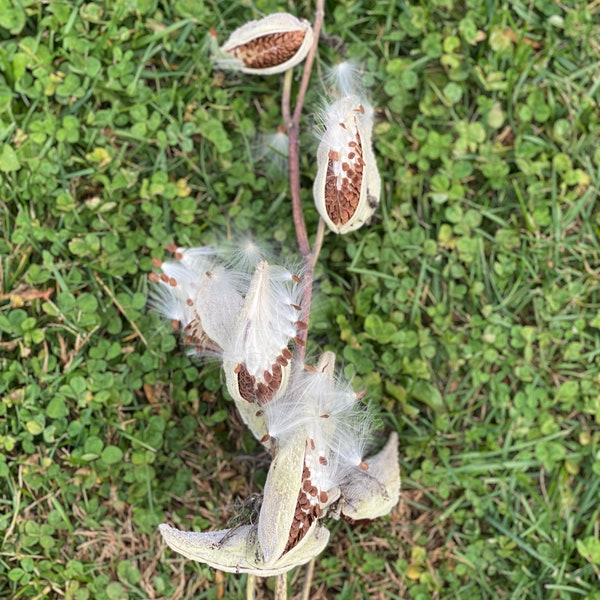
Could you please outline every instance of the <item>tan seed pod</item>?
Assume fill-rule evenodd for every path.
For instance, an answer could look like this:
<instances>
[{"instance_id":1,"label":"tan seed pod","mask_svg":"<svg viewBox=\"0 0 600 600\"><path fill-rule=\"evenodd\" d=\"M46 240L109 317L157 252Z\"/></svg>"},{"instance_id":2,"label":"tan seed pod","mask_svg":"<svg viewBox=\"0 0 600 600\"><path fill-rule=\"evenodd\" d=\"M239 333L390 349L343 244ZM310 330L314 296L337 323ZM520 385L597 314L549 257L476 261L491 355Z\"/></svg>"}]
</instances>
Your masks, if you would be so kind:
<instances>
[{"instance_id":1,"label":"tan seed pod","mask_svg":"<svg viewBox=\"0 0 600 600\"><path fill-rule=\"evenodd\" d=\"M388 514L399 501L400 490L399 442L397 433L393 431L382 451L367 459L368 470L357 470L340 485L342 500L339 504L339 509L344 516L355 520L372 519Z\"/></svg>"},{"instance_id":2,"label":"tan seed pod","mask_svg":"<svg viewBox=\"0 0 600 600\"><path fill-rule=\"evenodd\" d=\"M268 563L264 558L254 525L244 525L238 528L207 532L192 532L179 530L164 524L159 526L160 533L168 546L189 559L210 565L215 568L226 572L251 574L262 577L274 576L288 571L311 560L325 548L329 538L329 531L319 522L315 520L299 542L277 559Z\"/></svg>"},{"instance_id":3,"label":"tan seed pod","mask_svg":"<svg viewBox=\"0 0 600 600\"><path fill-rule=\"evenodd\" d=\"M223 45L213 53L216 66L223 69L237 70L247 74L270 75L284 72L301 62L306 57L313 41L313 31L309 22L287 13L275 13L261 19L249 22L234 31Z\"/></svg>"},{"instance_id":4,"label":"tan seed pod","mask_svg":"<svg viewBox=\"0 0 600 600\"><path fill-rule=\"evenodd\" d=\"M313 188L314 199L317 210L330 229L336 233L344 234L359 228L371 217L378 205L380 199L381 181L371 143L373 120L373 109L357 95L353 94L335 101L325 112L324 121L324 132L317 153L317 173Z\"/></svg>"}]
</instances>

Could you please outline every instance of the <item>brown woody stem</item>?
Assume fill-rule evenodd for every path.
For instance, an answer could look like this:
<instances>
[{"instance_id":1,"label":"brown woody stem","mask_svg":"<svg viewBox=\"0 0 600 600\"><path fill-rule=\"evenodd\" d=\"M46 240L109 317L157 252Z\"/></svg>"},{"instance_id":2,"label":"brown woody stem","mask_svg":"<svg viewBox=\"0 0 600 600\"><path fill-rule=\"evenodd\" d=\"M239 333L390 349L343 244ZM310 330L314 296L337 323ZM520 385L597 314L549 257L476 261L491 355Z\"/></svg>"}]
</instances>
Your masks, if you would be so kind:
<instances>
[{"instance_id":1,"label":"brown woody stem","mask_svg":"<svg viewBox=\"0 0 600 600\"><path fill-rule=\"evenodd\" d=\"M308 87L319 40L320 32L324 17L324 0L317 0L313 28L314 39L304 64L304 69L293 112L291 110L292 70L288 71L285 76L282 97L282 114L289 138L289 177L293 219L298 243L303 262L304 296L302 300L303 316L304 322L308 323L312 296L312 285L314 268L322 234L317 236L315 247L311 250L308 238L301 200L299 145L299 124L305 97ZM305 346L300 344L297 348L297 356L301 361L304 357ZM306 343L306 330L299 332L300 338Z\"/></svg>"}]
</instances>

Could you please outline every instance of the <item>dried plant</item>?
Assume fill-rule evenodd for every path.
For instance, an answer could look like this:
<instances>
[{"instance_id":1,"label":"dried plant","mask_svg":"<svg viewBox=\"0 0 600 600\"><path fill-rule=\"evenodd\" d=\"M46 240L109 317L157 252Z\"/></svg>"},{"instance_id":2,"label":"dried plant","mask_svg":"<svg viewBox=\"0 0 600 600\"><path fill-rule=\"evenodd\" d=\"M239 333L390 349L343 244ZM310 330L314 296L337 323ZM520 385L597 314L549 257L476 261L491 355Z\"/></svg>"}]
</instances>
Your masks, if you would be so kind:
<instances>
[{"instance_id":1,"label":"dried plant","mask_svg":"<svg viewBox=\"0 0 600 600\"><path fill-rule=\"evenodd\" d=\"M354 94L337 100L326 109L324 120L324 131L317 153L318 170L313 189L316 208L327 225L332 231L342 234L358 229L371 217L379 204L380 188L380 178L371 144L371 135L373 124L373 109L365 100Z\"/></svg>"},{"instance_id":2,"label":"dried plant","mask_svg":"<svg viewBox=\"0 0 600 600\"><path fill-rule=\"evenodd\" d=\"M317 173L314 183L313 192L316 208L329 229L338 234L344 234L359 228L371 218L379 204L381 183L371 140L373 124L373 109L368 101L360 83L360 77L356 65L345 61L330 70L328 78L331 83L332 102L322 110L321 119L322 128L317 155Z\"/></svg>"},{"instance_id":3,"label":"dried plant","mask_svg":"<svg viewBox=\"0 0 600 600\"><path fill-rule=\"evenodd\" d=\"M259 20L249 22L233 32L225 44L213 51L213 59L220 68L237 70L249 74L270 75L284 72L298 64L305 58L313 42L313 31L309 21L301 20L287 13L276 13Z\"/></svg>"},{"instance_id":4,"label":"dried plant","mask_svg":"<svg viewBox=\"0 0 600 600\"><path fill-rule=\"evenodd\" d=\"M331 104L323 110L323 132L317 155L317 171L313 192L321 219L313 247L309 243L300 200L298 145L299 122L323 17L323 0L318 0L314 26L285 13L273 15L240 27L215 54L216 65L258 75L285 72L282 108L289 143L289 173L293 215L302 263L295 269L287 269L250 242L241 249L204 247L188 249L171 247L175 260L154 263L161 270L150 277L155 284L154 306L182 330L184 342L194 354L215 356L222 362L227 388L247 426L272 456L257 519L217 532L184 532L163 524L159 529L168 545L190 559L204 562L220 570L259 576L280 575L315 558L329 542L326 518L370 519L387 514L398 501L400 485L397 435L393 433L382 450L370 458L364 456L371 438L372 414L349 384L336 374L334 353L324 352L315 366L306 363L304 355L311 300L313 271L326 226L340 235L358 229L371 217L379 202L381 183L371 143L373 110L357 84L356 69L344 63L336 69ZM291 67L307 58L293 114L291 110ZM285 585L278 581L276 597L285 597Z\"/></svg>"}]
</instances>

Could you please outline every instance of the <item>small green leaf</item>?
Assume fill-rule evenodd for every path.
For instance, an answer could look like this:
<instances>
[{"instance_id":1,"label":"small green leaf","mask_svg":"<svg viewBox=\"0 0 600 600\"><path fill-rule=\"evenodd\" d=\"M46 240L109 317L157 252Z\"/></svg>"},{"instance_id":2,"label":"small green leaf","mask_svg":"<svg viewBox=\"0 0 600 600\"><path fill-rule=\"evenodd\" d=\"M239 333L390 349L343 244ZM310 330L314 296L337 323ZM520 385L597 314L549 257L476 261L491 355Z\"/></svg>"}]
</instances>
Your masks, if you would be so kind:
<instances>
[{"instance_id":1,"label":"small green leaf","mask_svg":"<svg viewBox=\"0 0 600 600\"><path fill-rule=\"evenodd\" d=\"M87 313L95 313L98 307L98 301L95 296L89 293L85 293L78 297L77 302L77 306L82 312Z\"/></svg>"},{"instance_id":2,"label":"small green leaf","mask_svg":"<svg viewBox=\"0 0 600 600\"><path fill-rule=\"evenodd\" d=\"M21 166L20 162L17 156L15 150L11 146L7 144L2 144L0 151L0 171L5 172L13 172L19 170Z\"/></svg>"},{"instance_id":3,"label":"small green leaf","mask_svg":"<svg viewBox=\"0 0 600 600\"><path fill-rule=\"evenodd\" d=\"M597 537L590 536L576 542L576 546L579 553L582 557L596 565L600 565L600 539Z\"/></svg>"},{"instance_id":4,"label":"small green leaf","mask_svg":"<svg viewBox=\"0 0 600 600\"><path fill-rule=\"evenodd\" d=\"M122 460L124 455L122 451L118 446L110 445L105 447L101 454L100 458L105 464L110 465L118 463Z\"/></svg>"},{"instance_id":5,"label":"small green leaf","mask_svg":"<svg viewBox=\"0 0 600 600\"><path fill-rule=\"evenodd\" d=\"M365 318L365 331L381 344L385 344L389 343L397 331L397 330L393 323L384 320L377 315L371 314Z\"/></svg>"},{"instance_id":6,"label":"small green leaf","mask_svg":"<svg viewBox=\"0 0 600 600\"><path fill-rule=\"evenodd\" d=\"M26 427L28 432L33 435L39 435L43 430L43 425L36 421L31 420L26 423Z\"/></svg>"},{"instance_id":7,"label":"small green leaf","mask_svg":"<svg viewBox=\"0 0 600 600\"><path fill-rule=\"evenodd\" d=\"M110 582L106 588L106 595L109 600L126 600L129 596L124 588L120 583L116 582Z\"/></svg>"},{"instance_id":8,"label":"small green leaf","mask_svg":"<svg viewBox=\"0 0 600 600\"><path fill-rule=\"evenodd\" d=\"M19 34L25 25L26 19L25 12L20 3L3 0L0 4L0 28L8 29L13 36Z\"/></svg>"},{"instance_id":9,"label":"small green leaf","mask_svg":"<svg viewBox=\"0 0 600 600\"><path fill-rule=\"evenodd\" d=\"M438 389L428 382L423 380L417 380L410 391L410 395L435 410L445 410L445 406L441 394Z\"/></svg>"},{"instance_id":10,"label":"small green leaf","mask_svg":"<svg viewBox=\"0 0 600 600\"><path fill-rule=\"evenodd\" d=\"M64 398L60 396L55 396L48 404L46 411L46 415L52 419L56 419L61 418L67 416L69 412L65 402Z\"/></svg>"},{"instance_id":11,"label":"small green leaf","mask_svg":"<svg viewBox=\"0 0 600 600\"><path fill-rule=\"evenodd\" d=\"M98 456L102 451L104 445L103 441L99 438L95 436L90 436L92 437L87 438L84 445L84 452Z\"/></svg>"},{"instance_id":12,"label":"small green leaf","mask_svg":"<svg viewBox=\"0 0 600 600\"><path fill-rule=\"evenodd\" d=\"M8 573L8 579L11 581L19 581L25 574L24 570L18 567L11 569Z\"/></svg>"},{"instance_id":13,"label":"small green leaf","mask_svg":"<svg viewBox=\"0 0 600 600\"><path fill-rule=\"evenodd\" d=\"M81 376L73 376L69 382L69 385L73 392L77 396L83 394L86 390L87 387L85 378Z\"/></svg>"},{"instance_id":14,"label":"small green leaf","mask_svg":"<svg viewBox=\"0 0 600 600\"><path fill-rule=\"evenodd\" d=\"M536 457L543 465L548 470L552 470L556 463L564 459L566 455L566 450L560 442L544 440L538 443L535 448L535 453Z\"/></svg>"}]
</instances>

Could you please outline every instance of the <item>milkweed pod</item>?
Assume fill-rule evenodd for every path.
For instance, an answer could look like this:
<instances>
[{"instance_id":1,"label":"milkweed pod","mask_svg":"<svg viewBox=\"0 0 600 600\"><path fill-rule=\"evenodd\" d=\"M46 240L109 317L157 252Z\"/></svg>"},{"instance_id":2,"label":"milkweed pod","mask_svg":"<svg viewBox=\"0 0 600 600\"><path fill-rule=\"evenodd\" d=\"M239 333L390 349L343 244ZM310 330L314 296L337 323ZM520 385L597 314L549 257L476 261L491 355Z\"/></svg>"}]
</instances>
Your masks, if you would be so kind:
<instances>
[{"instance_id":1,"label":"milkweed pod","mask_svg":"<svg viewBox=\"0 0 600 600\"><path fill-rule=\"evenodd\" d=\"M270 400L278 393L282 393L291 357L287 346L298 334L298 312L295 307L300 300L301 286L297 283L298 277L282 267L262 261L257 265L243 302L235 318L231 340L224 348L224 361L234 363L238 375L239 391L244 399L251 402L257 401L261 404Z\"/></svg>"},{"instance_id":2,"label":"milkweed pod","mask_svg":"<svg viewBox=\"0 0 600 600\"><path fill-rule=\"evenodd\" d=\"M299 432L282 446L271 463L265 484L263 501L260 513L258 527L258 537L266 565L272 565L282 556L288 543L291 528L297 504L298 493L302 484L302 475L305 452L305 438L303 432Z\"/></svg>"},{"instance_id":3,"label":"milkweed pod","mask_svg":"<svg viewBox=\"0 0 600 600\"><path fill-rule=\"evenodd\" d=\"M263 577L278 575L308 562L322 551L328 542L330 533L319 521L315 521L300 543L271 564L266 564L257 538L256 525L245 525L233 530L229 529L211 532L194 532L182 531L164 524L159 525L160 533L167 544L175 551L191 560L207 564L222 571L236 573L246 573Z\"/></svg>"},{"instance_id":4,"label":"milkweed pod","mask_svg":"<svg viewBox=\"0 0 600 600\"><path fill-rule=\"evenodd\" d=\"M355 470L350 472L340 486L342 498L339 505L342 516L356 520L373 519L388 514L399 501L400 489L400 477L398 439L397 433L393 432L384 447L378 454L366 459L368 471Z\"/></svg>"},{"instance_id":5,"label":"milkweed pod","mask_svg":"<svg viewBox=\"0 0 600 600\"><path fill-rule=\"evenodd\" d=\"M152 275L151 280L156 283L151 294L151 303L157 310L170 319L178 322L183 334L185 344L189 346L199 355L222 356L224 345L229 336L234 315L238 313L242 300L228 273L219 265L215 250L206 247L187 249L173 248L177 261L155 261L155 266L161 267L162 273Z\"/></svg>"},{"instance_id":6,"label":"milkweed pod","mask_svg":"<svg viewBox=\"0 0 600 600\"><path fill-rule=\"evenodd\" d=\"M228 390L233 398L242 417L257 438L261 440L267 432L263 417L255 416L260 408L282 396L285 392L291 371L292 354L287 345L298 335L298 304L301 300L302 288L299 278L284 268L261 260L256 267L244 299L234 320L231 336L224 348L223 363Z\"/></svg>"},{"instance_id":7,"label":"milkweed pod","mask_svg":"<svg viewBox=\"0 0 600 600\"><path fill-rule=\"evenodd\" d=\"M372 147L373 109L368 103L357 95L349 95L338 100L328 107L324 114L324 131L317 153L317 173L313 188L314 199L317 210L329 228L335 233L344 234L358 229L372 216L380 201L381 181Z\"/></svg>"},{"instance_id":8,"label":"milkweed pod","mask_svg":"<svg viewBox=\"0 0 600 600\"><path fill-rule=\"evenodd\" d=\"M275 13L264 18L246 23L232 33L226 43L214 52L214 61L218 68L237 70L247 74L270 75L284 72L301 62L307 55L313 40L313 31L309 22L287 13Z\"/></svg>"}]
</instances>

